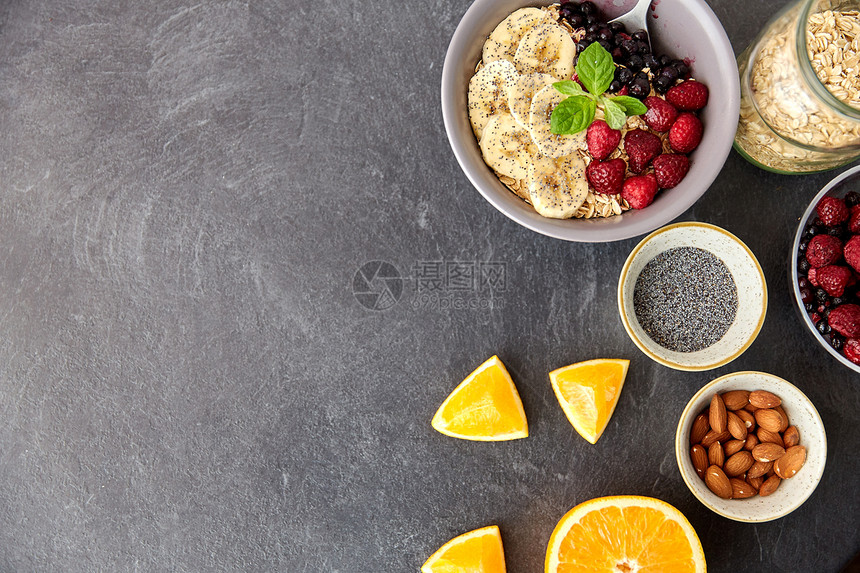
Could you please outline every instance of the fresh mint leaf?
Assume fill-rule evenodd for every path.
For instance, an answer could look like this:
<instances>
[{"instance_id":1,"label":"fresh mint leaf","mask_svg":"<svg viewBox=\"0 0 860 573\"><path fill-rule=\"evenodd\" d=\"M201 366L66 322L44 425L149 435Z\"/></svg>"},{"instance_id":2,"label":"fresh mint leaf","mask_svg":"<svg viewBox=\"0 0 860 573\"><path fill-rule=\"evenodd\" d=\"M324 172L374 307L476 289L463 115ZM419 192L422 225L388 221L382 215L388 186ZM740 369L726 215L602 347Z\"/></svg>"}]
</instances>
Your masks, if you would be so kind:
<instances>
[{"instance_id":1,"label":"fresh mint leaf","mask_svg":"<svg viewBox=\"0 0 860 573\"><path fill-rule=\"evenodd\" d=\"M591 99L583 95L569 97L562 101L553 109L550 120L551 132L555 134L569 135L577 133L587 128L593 120L596 109L596 103Z\"/></svg>"},{"instance_id":2,"label":"fresh mint leaf","mask_svg":"<svg viewBox=\"0 0 860 573\"><path fill-rule=\"evenodd\" d=\"M611 129L619 130L626 124L627 116L623 107L612 100L605 98L603 98L604 119Z\"/></svg>"},{"instance_id":3,"label":"fresh mint leaf","mask_svg":"<svg viewBox=\"0 0 860 573\"><path fill-rule=\"evenodd\" d=\"M632 116L645 114L647 111L647 106L639 100L630 96L616 96L610 100L617 104L623 108L627 116Z\"/></svg>"},{"instance_id":4,"label":"fresh mint leaf","mask_svg":"<svg viewBox=\"0 0 860 573\"><path fill-rule=\"evenodd\" d=\"M615 67L611 54L595 41L587 47L579 56L575 68L578 78L589 92L598 97L605 92L613 80Z\"/></svg>"},{"instance_id":5,"label":"fresh mint leaf","mask_svg":"<svg viewBox=\"0 0 860 573\"><path fill-rule=\"evenodd\" d=\"M552 84L555 89L561 93L569 96L584 95L589 96L577 82L570 80L563 80L565 81L556 82Z\"/></svg>"}]
</instances>

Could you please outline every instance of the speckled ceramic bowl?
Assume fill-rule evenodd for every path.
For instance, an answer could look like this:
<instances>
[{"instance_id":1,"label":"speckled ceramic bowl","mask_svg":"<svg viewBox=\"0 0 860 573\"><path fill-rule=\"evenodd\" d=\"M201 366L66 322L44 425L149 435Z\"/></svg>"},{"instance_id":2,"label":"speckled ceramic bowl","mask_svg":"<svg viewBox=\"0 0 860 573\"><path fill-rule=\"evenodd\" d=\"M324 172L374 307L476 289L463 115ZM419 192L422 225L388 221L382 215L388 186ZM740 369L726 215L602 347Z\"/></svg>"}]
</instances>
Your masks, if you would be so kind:
<instances>
[{"instance_id":1,"label":"speckled ceramic bowl","mask_svg":"<svg viewBox=\"0 0 860 573\"><path fill-rule=\"evenodd\" d=\"M687 222L670 225L657 230L644 239L633 249L622 270L618 287L618 305L624 328L635 344L652 359L666 366L680 370L697 371L713 369L727 364L742 354L756 338L763 324L767 307L767 288L763 272L756 258L746 245L732 234L719 227L705 223ZM663 347L649 337L640 324L634 310L634 288L638 277L647 263L662 252L677 247L697 247L710 252L722 260L730 271L738 291L738 306L735 319L724 336L711 346L695 352L676 352Z\"/></svg>"},{"instance_id":2,"label":"speckled ceramic bowl","mask_svg":"<svg viewBox=\"0 0 860 573\"><path fill-rule=\"evenodd\" d=\"M495 27L514 10L527 6L551 5L553 0L474 0L455 30L447 51L441 78L441 101L444 124L452 150L467 177L484 198L497 209L517 223L542 234L570 241L589 242L615 241L644 234L668 223L680 215L702 196L720 172L733 143L739 111L740 87L736 61L731 44L720 22L705 0L663 0L654 3L648 24L654 46L678 57L692 59L694 77L707 85L710 91L709 104L700 112L705 128L702 144L691 154L691 170L680 184L659 194L653 204L642 210L630 210L619 216L601 219L552 219L543 217L503 185L483 160L478 143L472 131L467 112L468 83L480 58L483 43ZM633 7L635 0L594 0L611 19Z\"/></svg>"},{"instance_id":3,"label":"speckled ceramic bowl","mask_svg":"<svg viewBox=\"0 0 860 573\"><path fill-rule=\"evenodd\" d=\"M789 283L800 319L819 344L832 356L839 362L851 370L860 373L860 364L855 364L833 348L818 332L816 326L805 309L801 297L797 279L798 275L799 247L806 226L810 220L816 217L815 208L822 198L826 196L842 197L850 190L860 190L860 165L847 170L829 182L812 200L801 217L789 255Z\"/></svg>"},{"instance_id":4,"label":"speckled ceramic bowl","mask_svg":"<svg viewBox=\"0 0 860 573\"><path fill-rule=\"evenodd\" d=\"M688 403L682 414L676 431L675 442L676 457L681 475L691 492L707 507L722 516L741 522L762 522L777 519L786 515L804 503L814 491L820 480L824 470L827 454L827 442L824 426L816 409L809 399L797 388L786 380L767 373L746 371L729 374L713 380L696 393ZM695 417L708 406L714 394L740 389L747 390L766 390L778 396L791 424L797 428L800 436L800 442L807 450L807 461L794 477L783 481L774 493L766 497L755 496L747 499L725 500L712 493L701 478L697 475L691 461L689 435Z\"/></svg>"}]
</instances>

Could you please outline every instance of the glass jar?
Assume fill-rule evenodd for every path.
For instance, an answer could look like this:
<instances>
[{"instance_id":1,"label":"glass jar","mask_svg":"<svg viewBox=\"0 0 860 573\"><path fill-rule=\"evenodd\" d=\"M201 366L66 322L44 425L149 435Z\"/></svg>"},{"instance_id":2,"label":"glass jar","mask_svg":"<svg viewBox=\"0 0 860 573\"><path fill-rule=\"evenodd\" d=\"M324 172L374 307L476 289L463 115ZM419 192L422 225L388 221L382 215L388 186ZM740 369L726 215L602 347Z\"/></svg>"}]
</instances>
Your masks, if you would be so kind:
<instances>
[{"instance_id":1,"label":"glass jar","mask_svg":"<svg viewBox=\"0 0 860 573\"><path fill-rule=\"evenodd\" d=\"M759 36L738 58L741 87L740 118L734 148L755 165L771 171L793 174L818 172L839 167L860 157L860 1L816 0L799 0L788 5L768 24Z\"/></svg>"}]
</instances>

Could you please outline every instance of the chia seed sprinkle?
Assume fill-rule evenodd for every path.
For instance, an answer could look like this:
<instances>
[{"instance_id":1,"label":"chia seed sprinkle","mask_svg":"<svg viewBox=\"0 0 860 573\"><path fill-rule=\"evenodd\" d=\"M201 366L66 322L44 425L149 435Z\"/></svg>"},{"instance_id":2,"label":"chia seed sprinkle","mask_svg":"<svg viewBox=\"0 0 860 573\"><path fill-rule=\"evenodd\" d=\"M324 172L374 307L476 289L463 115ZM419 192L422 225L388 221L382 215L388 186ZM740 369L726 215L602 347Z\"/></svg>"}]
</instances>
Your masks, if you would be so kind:
<instances>
[{"instance_id":1,"label":"chia seed sprinkle","mask_svg":"<svg viewBox=\"0 0 860 573\"><path fill-rule=\"evenodd\" d=\"M695 352L711 346L722 338L735 320L738 306L737 288L730 271L722 260L709 251L693 247L678 247L662 252L646 264L636 281L634 289L634 310L640 325L652 340L668 350L680 352Z\"/></svg>"}]
</instances>

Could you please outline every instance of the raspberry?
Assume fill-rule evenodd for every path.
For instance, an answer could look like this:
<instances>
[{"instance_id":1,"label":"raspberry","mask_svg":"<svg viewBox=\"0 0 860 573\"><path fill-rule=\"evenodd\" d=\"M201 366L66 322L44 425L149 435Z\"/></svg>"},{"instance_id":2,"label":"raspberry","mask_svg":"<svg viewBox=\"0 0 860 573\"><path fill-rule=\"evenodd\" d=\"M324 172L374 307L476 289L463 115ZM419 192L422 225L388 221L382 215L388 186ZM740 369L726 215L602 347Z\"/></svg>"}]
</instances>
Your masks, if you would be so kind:
<instances>
[{"instance_id":1,"label":"raspberry","mask_svg":"<svg viewBox=\"0 0 860 573\"><path fill-rule=\"evenodd\" d=\"M626 164L622 159L617 158L606 162L592 161L586 169L586 175L589 182L597 193L616 195L622 191L626 169Z\"/></svg>"},{"instance_id":2,"label":"raspberry","mask_svg":"<svg viewBox=\"0 0 860 573\"><path fill-rule=\"evenodd\" d=\"M813 268L810 268L807 275L809 281L813 286L817 287L821 286L817 279L817 269Z\"/></svg>"},{"instance_id":3,"label":"raspberry","mask_svg":"<svg viewBox=\"0 0 860 573\"><path fill-rule=\"evenodd\" d=\"M855 210L850 216L847 227L849 232L853 234L860 234L860 210Z\"/></svg>"},{"instance_id":4,"label":"raspberry","mask_svg":"<svg viewBox=\"0 0 860 573\"><path fill-rule=\"evenodd\" d=\"M810 241L805 254L805 258L813 268L818 268L835 263L839 260L842 254L842 242L836 237L824 234L820 234L813 237Z\"/></svg>"},{"instance_id":5,"label":"raspberry","mask_svg":"<svg viewBox=\"0 0 860 573\"><path fill-rule=\"evenodd\" d=\"M624 183L622 192L622 196L633 209L641 209L646 207L651 204L658 190L658 186L655 176L649 173L645 175L630 177Z\"/></svg>"},{"instance_id":6,"label":"raspberry","mask_svg":"<svg viewBox=\"0 0 860 573\"><path fill-rule=\"evenodd\" d=\"M843 353L850 361L860 365L860 339L855 338L846 340L843 347Z\"/></svg>"},{"instance_id":7,"label":"raspberry","mask_svg":"<svg viewBox=\"0 0 860 573\"><path fill-rule=\"evenodd\" d=\"M843 304L831 310L827 320L831 328L847 338L860 338L860 306L853 304Z\"/></svg>"},{"instance_id":8,"label":"raspberry","mask_svg":"<svg viewBox=\"0 0 860 573\"><path fill-rule=\"evenodd\" d=\"M844 254L846 262L856 271L860 274L860 235L854 235L846 242L844 249Z\"/></svg>"},{"instance_id":9,"label":"raspberry","mask_svg":"<svg viewBox=\"0 0 860 573\"><path fill-rule=\"evenodd\" d=\"M678 115L678 110L671 104L662 98L655 96L649 96L643 102L648 109L644 116L644 120L649 127L654 130L660 132L665 132L669 130L676 119Z\"/></svg>"},{"instance_id":10,"label":"raspberry","mask_svg":"<svg viewBox=\"0 0 860 573\"><path fill-rule=\"evenodd\" d=\"M709 92L707 86L699 82L693 80L689 80L669 89L666 95L666 99L678 109L688 111L692 111L702 109L707 104Z\"/></svg>"},{"instance_id":11,"label":"raspberry","mask_svg":"<svg viewBox=\"0 0 860 573\"><path fill-rule=\"evenodd\" d=\"M856 279L853 272L848 268L844 266L828 265L817 270L817 278L820 285L830 296L837 297L841 297L844 293L846 287L856 284Z\"/></svg>"},{"instance_id":12,"label":"raspberry","mask_svg":"<svg viewBox=\"0 0 860 573\"><path fill-rule=\"evenodd\" d=\"M631 171L637 174L642 172L652 160L662 152L662 143L659 137L641 129L637 129L627 133L624 140L624 148L629 158L629 164Z\"/></svg>"},{"instance_id":13,"label":"raspberry","mask_svg":"<svg viewBox=\"0 0 860 573\"><path fill-rule=\"evenodd\" d=\"M621 131L610 128L606 122L601 120L595 120L589 127L586 134L586 140L589 152L595 160L601 161L610 155L620 142L621 138Z\"/></svg>"},{"instance_id":14,"label":"raspberry","mask_svg":"<svg viewBox=\"0 0 860 573\"><path fill-rule=\"evenodd\" d=\"M680 153L688 153L694 150L698 146L701 141L703 133L703 125L697 116L692 113L686 112L680 114L670 129L669 134L669 141L672 149Z\"/></svg>"},{"instance_id":15,"label":"raspberry","mask_svg":"<svg viewBox=\"0 0 860 573\"><path fill-rule=\"evenodd\" d=\"M685 155L671 154L662 154L653 160L653 165L656 178L659 187L663 189L669 189L673 188L680 183L686 175L689 169L689 160Z\"/></svg>"},{"instance_id":16,"label":"raspberry","mask_svg":"<svg viewBox=\"0 0 860 573\"><path fill-rule=\"evenodd\" d=\"M826 226L831 226L838 225L848 219L849 215L849 211L843 200L835 197L823 197L815 208L818 216Z\"/></svg>"}]
</instances>

